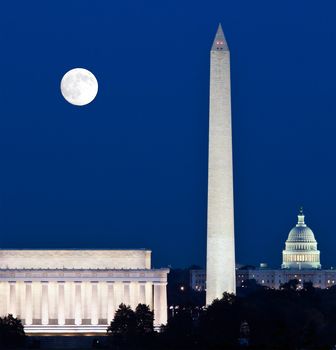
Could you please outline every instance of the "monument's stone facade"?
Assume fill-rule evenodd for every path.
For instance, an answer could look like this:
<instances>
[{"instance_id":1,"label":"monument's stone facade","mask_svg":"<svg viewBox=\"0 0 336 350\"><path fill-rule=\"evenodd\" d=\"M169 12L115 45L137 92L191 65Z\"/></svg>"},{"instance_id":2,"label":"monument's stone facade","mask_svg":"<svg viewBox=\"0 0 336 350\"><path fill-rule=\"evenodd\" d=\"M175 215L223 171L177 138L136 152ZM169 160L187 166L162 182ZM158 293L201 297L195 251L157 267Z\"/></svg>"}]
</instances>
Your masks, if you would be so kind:
<instances>
[{"instance_id":1,"label":"monument's stone facade","mask_svg":"<svg viewBox=\"0 0 336 350\"><path fill-rule=\"evenodd\" d=\"M104 333L113 317L116 310L121 303L129 305L134 309L140 302L149 305L154 312L155 323L156 328L167 322L167 298L166 289L168 269L151 269L151 252L147 250L0 250L0 314L4 315L9 313L22 319L26 333Z\"/></svg>"},{"instance_id":2,"label":"monument's stone facade","mask_svg":"<svg viewBox=\"0 0 336 350\"><path fill-rule=\"evenodd\" d=\"M230 53L220 24L210 53L210 103L209 138L208 183L207 256L207 278L206 301L208 305L216 298L221 298L224 292L236 293L235 268L234 225L233 184L232 147L231 114L230 62Z\"/></svg>"},{"instance_id":3,"label":"monument's stone facade","mask_svg":"<svg viewBox=\"0 0 336 350\"><path fill-rule=\"evenodd\" d=\"M79 250L73 249L71 250L0 250L0 269L16 269L21 268L30 269L49 268L60 269L64 268L71 269L150 269L151 263L151 251L145 250Z\"/></svg>"}]
</instances>

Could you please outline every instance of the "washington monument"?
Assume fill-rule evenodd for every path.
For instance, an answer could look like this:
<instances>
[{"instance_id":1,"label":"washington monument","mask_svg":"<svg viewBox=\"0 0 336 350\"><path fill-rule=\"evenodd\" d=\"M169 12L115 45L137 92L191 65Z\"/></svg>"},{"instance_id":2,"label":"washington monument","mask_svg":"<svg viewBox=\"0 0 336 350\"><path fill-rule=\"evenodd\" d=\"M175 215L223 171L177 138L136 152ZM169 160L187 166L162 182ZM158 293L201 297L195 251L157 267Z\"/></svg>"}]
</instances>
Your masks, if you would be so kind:
<instances>
[{"instance_id":1,"label":"washington monument","mask_svg":"<svg viewBox=\"0 0 336 350\"><path fill-rule=\"evenodd\" d=\"M208 306L214 299L221 298L224 292L236 293L235 269L234 226L233 187L232 148L231 113L230 72L230 53L221 25L219 25L210 53L210 104L209 127L209 149L208 172L208 198L207 231L206 302Z\"/></svg>"}]
</instances>

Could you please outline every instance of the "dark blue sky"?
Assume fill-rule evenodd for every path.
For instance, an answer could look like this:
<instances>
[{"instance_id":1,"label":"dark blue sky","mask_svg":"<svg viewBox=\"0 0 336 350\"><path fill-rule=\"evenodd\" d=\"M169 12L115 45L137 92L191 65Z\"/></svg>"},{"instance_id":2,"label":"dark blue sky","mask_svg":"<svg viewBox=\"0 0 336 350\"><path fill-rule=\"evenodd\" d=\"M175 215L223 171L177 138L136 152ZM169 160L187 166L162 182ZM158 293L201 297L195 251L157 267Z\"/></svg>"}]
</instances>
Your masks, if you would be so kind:
<instances>
[{"instance_id":1,"label":"dark blue sky","mask_svg":"<svg viewBox=\"0 0 336 350\"><path fill-rule=\"evenodd\" d=\"M336 186L336 119L335 90L336 34L335 17L336 5L334 1L182 1L178 0L162 1L73 1L8 1L1 4L0 19L1 64L0 111L0 247L43 247L152 248L154 266L185 266L195 263L203 265L205 260L206 224L209 52L218 22L222 23L231 52L235 198L236 252L238 262L256 264L263 261L279 267L285 239L295 222L299 205L305 206L306 220L317 236L323 267L336 264L334 255L336 240L334 229ZM94 102L86 107L75 107L64 101L59 90L59 83L64 73L75 66L90 69L99 81L99 92Z\"/></svg>"}]
</instances>

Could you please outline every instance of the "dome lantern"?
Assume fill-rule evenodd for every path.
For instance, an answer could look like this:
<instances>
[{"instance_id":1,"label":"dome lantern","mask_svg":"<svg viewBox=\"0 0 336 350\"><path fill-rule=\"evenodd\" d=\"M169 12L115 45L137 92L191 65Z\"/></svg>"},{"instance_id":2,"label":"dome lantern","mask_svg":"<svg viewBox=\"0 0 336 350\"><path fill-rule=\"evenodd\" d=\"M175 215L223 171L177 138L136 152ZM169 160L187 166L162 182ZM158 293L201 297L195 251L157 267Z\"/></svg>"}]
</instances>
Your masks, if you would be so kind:
<instances>
[{"instance_id":1,"label":"dome lantern","mask_svg":"<svg viewBox=\"0 0 336 350\"><path fill-rule=\"evenodd\" d=\"M305 222L304 221L305 215L304 217L303 210L303 206L302 208L301 206L300 211L298 215L298 222L296 226L306 226Z\"/></svg>"}]
</instances>

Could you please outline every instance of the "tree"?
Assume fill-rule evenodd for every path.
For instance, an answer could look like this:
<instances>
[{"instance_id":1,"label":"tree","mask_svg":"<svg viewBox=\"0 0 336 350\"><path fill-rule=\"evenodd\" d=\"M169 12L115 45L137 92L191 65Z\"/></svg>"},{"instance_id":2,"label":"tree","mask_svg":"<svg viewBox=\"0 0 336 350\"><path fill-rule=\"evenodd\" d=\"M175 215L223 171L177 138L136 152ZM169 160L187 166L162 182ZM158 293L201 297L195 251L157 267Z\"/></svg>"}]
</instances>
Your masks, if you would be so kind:
<instances>
[{"instance_id":1,"label":"tree","mask_svg":"<svg viewBox=\"0 0 336 350\"><path fill-rule=\"evenodd\" d=\"M195 348L194 343L195 338L193 321L190 308L184 309L179 309L175 316L168 319L167 325L161 329L162 333L160 335L162 338L165 348L172 349L186 349Z\"/></svg>"},{"instance_id":2,"label":"tree","mask_svg":"<svg viewBox=\"0 0 336 350\"><path fill-rule=\"evenodd\" d=\"M135 314L133 310L128 306L122 303L119 307L115 314L114 318L111 323L107 330L107 333L115 337L121 338L125 338L134 336L136 332L136 327L137 323Z\"/></svg>"},{"instance_id":3,"label":"tree","mask_svg":"<svg viewBox=\"0 0 336 350\"><path fill-rule=\"evenodd\" d=\"M147 305L139 304L134 312L129 306L121 304L116 312L113 320L107 330L107 334L111 335L112 344L123 347L127 349L136 348L144 348L148 349L153 340L154 328L153 330L154 314Z\"/></svg>"},{"instance_id":4,"label":"tree","mask_svg":"<svg viewBox=\"0 0 336 350\"><path fill-rule=\"evenodd\" d=\"M215 299L212 304L208 306L206 312L201 316L200 323L200 328L198 332L199 337L204 348L225 349L227 348L232 349L236 345L238 341L241 322L245 320L240 313L240 299L232 294L224 293L222 299Z\"/></svg>"},{"instance_id":5,"label":"tree","mask_svg":"<svg viewBox=\"0 0 336 350\"><path fill-rule=\"evenodd\" d=\"M237 287L237 296L242 297L246 297L259 291L262 290L268 289L269 288L265 286L257 283L258 282L254 279L248 279L244 281L244 285L240 287Z\"/></svg>"},{"instance_id":6,"label":"tree","mask_svg":"<svg viewBox=\"0 0 336 350\"><path fill-rule=\"evenodd\" d=\"M24 328L20 319L12 317L14 316L10 314L0 319L0 347L17 347L23 345L25 339L25 335Z\"/></svg>"},{"instance_id":7,"label":"tree","mask_svg":"<svg viewBox=\"0 0 336 350\"><path fill-rule=\"evenodd\" d=\"M289 281L285 283L280 286L280 289L290 291L295 291L297 290L299 285L299 281L296 279L293 279L289 280Z\"/></svg>"},{"instance_id":8,"label":"tree","mask_svg":"<svg viewBox=\"0 0 336 350\"><path fill-rule=\"evenodd\" d=\"M136 325L136 331L138 335L142 335L149 334L153 332L154 314L147 305L143 304L138 304L135 311Z\"/></svg>"}]
</instances>

